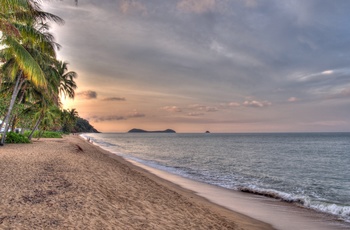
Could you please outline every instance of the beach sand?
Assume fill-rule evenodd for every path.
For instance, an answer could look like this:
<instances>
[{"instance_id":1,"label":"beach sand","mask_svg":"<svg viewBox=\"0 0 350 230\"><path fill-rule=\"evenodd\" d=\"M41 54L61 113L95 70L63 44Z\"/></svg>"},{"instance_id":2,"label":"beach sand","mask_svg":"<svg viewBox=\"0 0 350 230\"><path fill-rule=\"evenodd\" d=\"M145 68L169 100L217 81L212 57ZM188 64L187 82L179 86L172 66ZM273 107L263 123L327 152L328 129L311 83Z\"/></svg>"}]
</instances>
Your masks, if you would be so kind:
<instances>
[{"instance_id":1,"label":"beach sand","mask_svg":"<svg viewBox=\"0 0 350 230\"><path fill-rule=\"evenodd\" d=\"M62 139L42 139L31 144L10 144L0 147L0 229L249 229L273 229L270 225L264 223L216 205L190 191L158 177L134 165L115 155L101 149L85 141L77 136L67 136Z\"/></svg>"}]
</instances>

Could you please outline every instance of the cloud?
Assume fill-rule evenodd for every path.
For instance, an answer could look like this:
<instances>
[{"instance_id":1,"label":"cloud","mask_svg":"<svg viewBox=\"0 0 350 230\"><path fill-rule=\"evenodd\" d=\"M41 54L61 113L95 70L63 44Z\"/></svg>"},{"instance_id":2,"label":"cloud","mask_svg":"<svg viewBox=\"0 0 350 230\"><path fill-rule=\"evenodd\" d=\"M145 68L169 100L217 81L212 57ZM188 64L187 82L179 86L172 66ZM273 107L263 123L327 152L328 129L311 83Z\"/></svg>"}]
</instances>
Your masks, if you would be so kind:
<instances>
[{"instance_id":1,"label":"cloud","mask_svg":"<svg viewBox=\"0 0 350 230\"><path fill-rule=\"evenodd\" d=\"M109 121L113 121L126 120L126 117L117 115L112 115L108 116L93 116L89 118L88 119L88 120L92 120L92 121L97 123L100 122Z\"/></svg>"},{"instance_id":2,"label":"cloud","mask_svg":"<svg viewBox=\"0 0 350 230\"><path fill-rule=\"evenodd\" d=\"M200 13L204 13L214 9L216 2L216 0L182 0L178 2L177 7L179 9L188 12Z\"/></svg>"},{"instance_id":3,"label":"cloud","mask_svg":"<svg viewBox=\"0 0 350 230\"><path fill-rule=\"evenodd\" d=\"M198 104L191 104L193 105L189 105L188 108L191 109L199 110L203 110L206 106Z\"/></svg>"},{"instance_id":4,"label":"cloud","mask_svg":"<svg viewBox=\"0 0 350 230\"><path fill-rule=\"evenodd\" d=\"M346 89L343 89L340 94L345 97L349 97L350 95L350 88Z\"/></svg>"},{"instance_id":5,"label":"cloud","mask_svg":"<svg viewBox=\"0 0 350 230\"><path fill-rule=\"evenodd\" d=\"M222 44L215 40L213 40L210 44L209 48L217 54L229 59L236 63L239 63L240 65L251 66L253 65L256 66L262 65L262 62L253 56L246 52L242 52L236 49L235 48L233 52L231 47L228 45Z\"/></svg>"},{"instance_id":6,"label":"cloud","mask_svg":"<svg viewBox=\"0 0 350 230\"><path fill-rule=\"evenodd\" d=\"M313 81L317 81L324 80L326 75L330 75L334 73L334 71L328 70L325 71L316 73L314 73L301 76L297 79L297 81L304 82Z\"/></svg>"},{"instance_id":7,"label":"cloud","mask_svg":"<svg viewBox=\"0 0 350 230\"><path fill-rule=\"evenodd\" d=\"M192 104L194 105L190 105L189 104L188 109L193 110L201 111L210 112L215 112L219 110L218 107L208 106L197 104Z\"/></svg>"},{"instance_id":8,"label":"cloud","mask_svg":"<svg viewBox=\"0 0 350 230\"><path fill-rule=\"evenodd\" d=\"M89 100L92 99L96 99L97 97L97 93L96 91L88 90L86 91L79 92L78 91L77 96L82 98L85 99Z\"/></svg>"},{"instance_id":9,"label":"cloud","mask_svg":"<svg viewBox=\"0 0 350 230\"><path fill-rule=\"evenodd\" d=\"M333 69L325 70L321 72L319 72L308 74L302 75L297 78L297 81L305 82L306 81L324 81L329 79L329 77L332 77L334 79L341 77L348 77L350 74L350 69L348 68L341 68L339 69Z\"/></svg>"},{"instance_id":10,"label":"cloud","mask_svg":"<svg viewBox=\"0 0 350 230\"><path fill-rule=\"evenodd\" d=\"M128 115L127 114L127 118L139 118L147 116L145 114L134 111L134 112Z\"/></svg>"},{"instance_id":11,"label":"cloud","mask_svg":"<svg viewBox=\"0 0 350 230\"><path fill-rule=\"evenodd\" d=\"M164 110L168 112L182 112L182 109L176 106L166 106L162 108Z\"/></svg>"},{"instance_id":12,"label":"cloud","mask_svg":"<svg viewBox=\"0 0 350 230\"><path fill-rule=\"evenodd\" d=\"M186 115L191 116L203 116L204 114L205 113L195 112L191 112Z\"/></svg>"},{"instance_id":13,"label":"cloud","mask_svg":"<svg viewBox=\"0 0 350 230\"><path fill-rule=\"evenodd\" d=\"M67 7L69 1L42 1L51 7L49 11L61 16L66 20L66 25L62 27L54 26L54 33L58 42L64 46L59 55L71 63L74 70L84 76L83 89L98 89L98 100L113 101L119 105L120 111L130 111L134 108L145 109L149 120L155 123L160 122L159 109L165 105L178 105L165 107L161 112L168 111L181 116L164 116L164 119L174 118L174 125L179 117L197 121L209 117L219 122L229 118L231 110L235 110L235 115L250 118L265 116L274 117L277 125L286 117L290 116L290 112L276 106L272 109L266 109L263 114L252 113L247 107L262 108L275 103L291 103L302 97L303 103L293 103L293 112L298 115L290 119L294 121L308 115L304 109L314 108L315 117L328 115L332 119L339 119L349 113L349 107L344 105L345 101L328 101L316 104L314 100L328 100L327 96L344 97L348 96L350 70L348 66L350 49L348 36L350 29L348 25L350 1L322 1L321 5L315 0L260 1L256 0L175 0L171 1L155 0L113 0L99 1L87 0L81 2L79 7ZM125 96L129 103L119 103L117 98L102 98L106 96L113 96L112 92L124 92L119 96ZM101 117L105 119L128 119L128 112L112 117ZM77 104L80 113L89 114L83 103ZM202 104L195 109L185 106L194 103ZM103 114L113 113L109 107L104 109ZM141 89L155 94L141 95ZM93 98L93 95L81 94L82 98ZM192 119L189 115L195 116L201 114L205 116ZM219 111L209 114L216 105ZM254 95L254 98L244 98L244 95ZM157 93L168 97L154 96ZM104 95L99 91L103 87ZM216 104L225 101L224 105Z\"/></svg>"},{"instance_id":14,"label":"cloud","mask_svg":"<svg viewBox=\"0 0 350 230\"><path fill-rule=\"evenodd\" d=\"M334 73L334 70L326 70L320 73L323 75L329 75Z\"/></svg>"},{"instance_id":15,"label":"cloud","mask_svg":"<svg viewBox=\"0 0 350 230\"><path fill-rule=\"evenodd\" d=\"M249 107L260 108L270 106L272 105L272 103L267 101L262 101L250 100L246 100L243 104L243 106Z\"/></svg>"},{"instance_id":16,"label":"cloud","mask_svg":"<svg viewBox=\"0 0 350 230\"><path fill-rule=\"evenodd\" d=\"M90 120L91 120L97 123L99 122L112 121L129 120L127 119L138 118L145 117L146 115L135 111L127 115L116 115L98 116L93 116L87 119Z\"/></svg>"},{"instance_id":17,"label":"cloud","mask_svg":"<svg viewBox=\"0 0 350 230\"><path fill-rule=\"evenodd\" d=\"M228 103L228 106L231 107L237 107L241 106L241 104L237 102L232 102Z\"/></svg>"},{"instance_id":18,"label":"cloud","mask_svg":"<svg viewBox=\"0 0 350 230\"><path fill-rule=\"evenodd\" d=\"M105 97L107 98L103 98L102 101L125 101L127 100L123 97Z\"/></svg>"},{"instance_id":19,"label":"cloud","mask_svg":"<svg viewBox=\"0 0 350 230\"><path fill-rule=\"evenodd\" d=\"M258 4L257 0L243 0L243 2L244 2L246 7L253 8L257 6Z\"/></svg>"},{"instance_id":20,"label":"cloud","mask_svg":"<svg viewBox=\"0 0 350 230\"><path fill-rule=\"evenodd\" d=\"M120 2L120 9L123 14L125 14L133 11L138 12L139 12L144 15L147 15L148 13L148 11L145 5L135 0L124 0Z\"/></svg>"},{"instance_id":21,"label":"cloud","mask_svg":"<svg viewBox=\"0 0 350 230\"><path fill-rule=\"evenodd\" d=\"M350 88L344 88L346 89L342 89L339 93L339 91L336 93L334 93L328 96L327 99L331 99L346 98L350 97Z\"/></svg>"},{"instance_id":22,"label":"cloud","mask_svg":"<svg viewBox=\"0 0 350 230\"><path fill-rule=\"evenodd\" d=\"M210 107L208 105L205 109L205 111L210 112L214 112L218 111L218 108L216 107Z\"/></svg>"},{"instance_id":23,"label":"cloud","mask_svg":"<svg viewBox=\"0 0 350 230\"><path fill-rule=\"evenodd\" d=\"M212 43L210 45L210 49L229 58L232 58L233 56L234 55L226 50L228 49L226 49L220 44L216 41L212 41Z\"/></svg>"},{"instance_id":24,"label":"cloud","mask_svg":"<svg viewBox=\"0 0 350 230\"><path fill-rule=\"evenodd\" d=\"M228 108L245 107L259 108L271 106L272 104L271 102L264 100L266 101L260 101L252 99L252 97L246 97L246 100L242 103L236 102L232 101L234 102L225 103L221 104L221 107L226 109Z\"/></svg>"},{"instance_id":25,"label":"cloud","mask_svg":"<svg viewBox=\"0 0 350 230\"><path fill-rule=\"evenodd\" d=\"M295 97L290 97L288 100L288 102L296 102L300 100L301 99L299 99Z\"/></svg>"},{"instance_id":26,"label":"cloud","mask_svg":"<svg viewBox=\"0 0 350 230\"><path fill-rule=\"evenodd\" d=\"M304 125L308 125L325 126L345 126L349 124L349 121L341 120L326 120L324 121L316 121L305 123L306 122L300 123Z\"/></svg>"},{"instance_id":27,"label":"cloud","mask_svg":"<svg viewBox=\"0 0 350 230\"><path fill-rule=\"evenodd\" d=\"M350 68L339 68L337 69L327 69L322 71L306 74L298 73L291 77L292 81L291 82L290 89L286 88L286 90L295 95L300 95L300 97L303 97L303 101L307 101L317 99L331 99L343 97L346 97L346 90L340 93L340 91L350 87L349 81L350 77Z\"/></svg>"}]
</instances>

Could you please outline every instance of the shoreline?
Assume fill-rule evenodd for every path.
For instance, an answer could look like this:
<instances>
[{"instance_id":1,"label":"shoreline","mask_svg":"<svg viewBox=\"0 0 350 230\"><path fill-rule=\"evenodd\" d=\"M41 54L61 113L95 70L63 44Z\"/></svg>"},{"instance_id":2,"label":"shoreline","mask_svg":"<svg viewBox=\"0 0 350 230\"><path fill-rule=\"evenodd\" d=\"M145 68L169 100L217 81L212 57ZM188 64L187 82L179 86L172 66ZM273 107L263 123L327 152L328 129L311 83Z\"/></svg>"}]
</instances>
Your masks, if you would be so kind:
<instances>
[{"instance_id":1,"label":"shoreline","mask_svg":"<svg viewBox=\"0 0 350 230\"><path fill-rule=\"evenodd\" d=\"M200 196L215 204L233 211L268 224L277 229L284 230L304 229L313 230L327 230L331 229L336 230L344 230L349 229L350 225L347 223L339 220L329 214L319 212L276 199L250 193L246 193L228 189L196 181L156 169L131 160L128 160L137 166L143 168L153 174L191 191Z\"/></svg>"},{"instance_id":2,"label":"shoreline","mask_svg":"<svg viewBox=\"0 0 350 230\"><path fill-rule=\"evenodd\" d=\"M17 144L6 145L0 149L0 181L2 185L0 189L0 228L11 228L22 229L45 228L104 229L239 229L245 229L249 230L260 229L264 230L273 229L270 225L213 203L189 190L157 176L131 163L120 157L86 141L78 136L67 136L62 139L43 139L27 145Z\"/></svg>"},{"instance_id":3,"label":"shoreline","mask_svg":"<svg viewBox=\"0 0 350 230\"><path fill-rule=\"evenodd\" d=\"M193 180L142 164L127 158L122 158L141 168L142 168L155 175L169 181L193 192L216 204L226 208L232 211L237 212L272 225L276 228L285 230L304 229L326 230L331 229L337 230L350 228L350 224L340 220L330 214L319 212L315 210L286 202L277 199L251 193L242 192L211 185ZM115 155L119 154L111 153Z\"/></svg>"}]
</instances>

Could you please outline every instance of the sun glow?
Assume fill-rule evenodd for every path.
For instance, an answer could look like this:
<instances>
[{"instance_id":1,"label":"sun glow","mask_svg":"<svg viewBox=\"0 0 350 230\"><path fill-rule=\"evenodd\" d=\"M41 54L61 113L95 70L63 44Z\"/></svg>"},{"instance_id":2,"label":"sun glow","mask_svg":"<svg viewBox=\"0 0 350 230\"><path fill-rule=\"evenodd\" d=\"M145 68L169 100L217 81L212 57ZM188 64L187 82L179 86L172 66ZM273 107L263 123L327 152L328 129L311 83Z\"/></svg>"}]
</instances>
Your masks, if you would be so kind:
<instances>
[{"instance_id":1,"label":"sun glow","mask_svg":"<svg viewBox=\"0 0 350 230\"><path fill-rule=\"evenodd\" d=\"M62 96L60 96L60 99L62 104L62 108L65 109L70 109L74 108L74 99L70 99L66 97Z\"/></svg>"}]
</instances>

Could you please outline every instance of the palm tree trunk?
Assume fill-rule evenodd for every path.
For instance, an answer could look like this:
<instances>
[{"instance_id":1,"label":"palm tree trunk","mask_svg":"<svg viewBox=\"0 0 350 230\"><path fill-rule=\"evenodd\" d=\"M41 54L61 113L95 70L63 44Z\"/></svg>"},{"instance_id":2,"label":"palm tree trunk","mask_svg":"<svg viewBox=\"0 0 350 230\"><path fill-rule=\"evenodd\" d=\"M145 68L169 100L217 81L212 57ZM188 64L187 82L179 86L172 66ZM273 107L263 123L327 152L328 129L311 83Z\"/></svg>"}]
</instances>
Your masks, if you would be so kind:
<instances>
[{"instance_id":1,"label":"palm tree trunk","mask_svg":"<svg viewBox=\"0 0 350 230\"><path fill-rule=\"evenodd\" d=\"M17 115L14 115L11 123L11 130L14 131L15 131L18 119L17 120Z\"/></svg>"},{"instance_id":2,"label":"palm tree trunk","mask_svg":"<svg viewBox=\"0 0 350 230\"><path fill-rule=\"evenodd\" d=\"M42 114L38 119L32 131L28 137L29 140L31 140L34 133L38 128L39 124L40 124L42 119L43 119L43 118Z\"/></svg>"},{"instance_id":3,"label":"palm tree trunk","mask_svg":"<svg viewBox=\"0 0 350 230\"><path fill-rule=\"evenodd\" d=\"M18 94L21 87L25 80L26 79L22 78L22 73L21 71L17 77L16 83L13 91L9 107L4 119L3 120L2 124L0 126L0 131L5 123L5 127L4 132L0 141L0 146L4 145L5 140L7 132L9 128L9 122L11 114L12 111Z\"/></svg>"}]
</instances>

